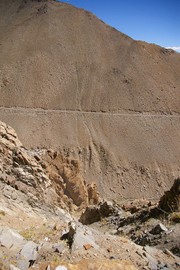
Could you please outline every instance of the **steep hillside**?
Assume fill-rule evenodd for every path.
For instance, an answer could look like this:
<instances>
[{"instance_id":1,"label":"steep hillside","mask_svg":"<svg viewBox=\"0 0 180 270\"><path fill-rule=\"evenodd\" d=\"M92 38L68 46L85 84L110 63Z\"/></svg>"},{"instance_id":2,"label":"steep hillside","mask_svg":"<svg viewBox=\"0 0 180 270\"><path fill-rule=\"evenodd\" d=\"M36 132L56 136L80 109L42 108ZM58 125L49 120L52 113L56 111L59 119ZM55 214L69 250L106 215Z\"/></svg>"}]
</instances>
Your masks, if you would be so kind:
<instances>
[{"instance_id":1,"label":"steep hillside","mask_svg":"<svg viewBox=\"0 0 180 270\"><path fill-rule=\"evenodd\" d=\"M180 91L180 54L154 45L136 41L121 33L102 22L91 13L64 3L58 3L54 1L12 0L1 0L0 7L0 119L8 123L16 129L21 139L26 146L41 146L52 147L60 150L65 154L75 156L83 161L84 174L88 182L96 181L102 195L112 199L132 198L142 196L155 198L171 185L171 181L179 175L180 143L179 137L180 127Z\"/></svg>"},{"instance_id":2,"label":"steep hillside","mask_svg":"<svg viewBox=\"0 0 180 270\"><path fill-rule=\"evenodd\" d=\"M176 270L180 265L180 251L179 246L180 222L180 178L175 179L173 186L160 199L158 204L151 201L141 199L119 204L100 198L95 184L87 185L81 174L80 165L77 160L66 158L56 151L44 149L27 149L20 142L14 129L4 123L0 122L0 270L26 270L30 269L43 270L93 270L97 269L110 270L145 270L163 269Z\"/></svg>"},{"instance_id":3,"label":"steep hillside","mask_svg":"<svg viewBox=\"0 0 180 270\"><path fill-rule=\"evenodd\" d=\"M144 112L179 112L179 103L177 99L180 81L179 75L180 65L180 57L177 53L152 45L135 41L108 26L88 12L63 3L57 3L53 1L17 1L1 1L1 28L0 32L1 40L1 83L2 89L0 105L6 107L13 106L36 108L70 110L119 112L123 111Z\"/></svg>"}]
</instances>

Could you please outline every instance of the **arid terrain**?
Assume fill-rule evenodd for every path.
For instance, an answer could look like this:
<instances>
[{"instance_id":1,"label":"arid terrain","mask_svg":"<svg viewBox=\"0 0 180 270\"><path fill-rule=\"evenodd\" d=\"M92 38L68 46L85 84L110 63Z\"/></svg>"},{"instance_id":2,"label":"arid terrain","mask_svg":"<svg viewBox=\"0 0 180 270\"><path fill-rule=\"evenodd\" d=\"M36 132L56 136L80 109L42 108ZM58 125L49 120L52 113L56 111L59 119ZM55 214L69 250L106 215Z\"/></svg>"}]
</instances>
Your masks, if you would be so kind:
<instances>
[{"instance_id":1,"label":"arid terrain","mask_svg":"<svg viewBox=\"0 0 180 270\"><path fill-rule=\"evenodd\" d=\"M112 269L123 270L135 270L139 269L150 270L173 270L180 269L180 248L179 244L180 230L180 178L176 179L172 188L161 197L157 203L143 199L132 201L126 201L119 204L105 200L99 196L95 183L87 184L81 173L79 161L65 157L60 152L44 149L27 149L22 145L13 129L0 121L0 245L0 270L26 270L30 268L38 270L70 270L81 269L85 270L98 269L108 270Z\"/></svg>"},{"instance_id":2,"label":"arid terrain","mask_svg":"<svg viewBox=\"0 0 180 270\"><path fill-rule=\"evenodd\" d=\"M109 199L138 198L142 196L157 199L163 192L171 186L174 178L179 176L180 142L179 138L180 124L179 116L180 86L180 55L174 51L140 41L136 41L112 28L101 21L92 14L84 10L76 8L70 5L53 1L46 1L0 0L0 88L0 119L15 128L23 144L28 147L45 147L61 150L65 154L74 156L81 160L85 178L89 182L95 181L101 194Z\"/></svg>"},{"instance_id":3,"label":"arid terrain","mask_svg":"<svg viewBox=\"0 0 180 270\"><path fill-rule=\"evenodd\" d=\"M176 179L172 188L161 197L157 203L143 199L117 204L113 202L107 201L100 197L95 183L87 184L81 173L80 164L77 160L64 157L60 152L44 149L27 149L22 145L13 129L0 121L0 242L0 270L25 270L29 269L44 270L102 269L133 270L142 269L146 270L171 269L180 269L180 248L179 244L180 228L180 178Z\"/></svg>"},{"instance_id":4,"label":"arid terrain","mask_svg":"<svg viewBox=\"0 0 180 270\"><path fill-rule=\"evenodd\" d=\"M0 270L26 270L30 267L36 270L106 269L131 270L173 270L180 269L180 226L180 177L180 53L141 41L136 41L101 21L90 12L76 8L68 4L49 0L0 0L0 228Z\"/></svg>"}]
</instances>

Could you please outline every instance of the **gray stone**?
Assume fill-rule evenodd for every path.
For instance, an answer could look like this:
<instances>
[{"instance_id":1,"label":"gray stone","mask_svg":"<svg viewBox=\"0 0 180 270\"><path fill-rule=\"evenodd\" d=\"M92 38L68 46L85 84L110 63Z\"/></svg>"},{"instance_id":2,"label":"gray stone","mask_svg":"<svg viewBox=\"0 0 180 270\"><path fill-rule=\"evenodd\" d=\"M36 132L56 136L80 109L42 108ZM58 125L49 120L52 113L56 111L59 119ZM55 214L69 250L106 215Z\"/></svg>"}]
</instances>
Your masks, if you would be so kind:
<instances>
[{"instance_id":1,"label":"gray stone","mask_svg":"<svg viewBox=\"0 0 180 270\"><path fill-rule=\"evenodd\" d=\"M115 228L113 231L112 229L109 233L112 235L117 235L118 232Z\"/></svg>"},{"instance_id":2,"label":"gray stone","mask_svg":"<svg viewBox=\"0 0 180 270\"><path fill-rule=\"evenodd\" d=\"M18 199L17 198L17 192L15 191L13 191L11 195L11 198L14 200Z\"/></svg>"},{"instance_id":3,"label":"gray stone","mask_svg":"<svg viewBox=\"0 0 180 270\"><path fill-rule=\"evenodd\" d=\"M56 243L58 244L54 244L53 247L52 246L54 252L61 253L65 250L65 246L64 243Z\"/></svg>"},{"instance_id":4,"label":"gray stone","mask_svg":"<svg viewBox=\"0 0 180 270\"><path fill-rule=\"evenodd\" d=\"M148 263L148 264L151 270L158 270L158 262L155 258L150 255L146 253L146 255L145 253Z\"/></svg>"},{"instance_id":5,"label":"gray stone","mask_svg":"<svg viewBox=\"0 0 180 270\"><path fill-rule=\"evenodd\" d=\"M65 266L61 265L63 266L58 266L54 269L57 270L68 270Z\"/></svg>"},{"instance_id":6,"label":"gray stone","mask_svg":"<svg viewBox=\"0 0 180 270\"><path fill-rule=\"evenodd\" d=\"M37 251L38 249L38 245L35 243L31 241L30 241L26 243L22 249L20 253L20 255L21 255L29 261L35 261L38 255Z\"/></svg>"},{"instance_id":7,"label":"gray stone","mask_svg":"<svg viewBox=\"0 0 180 270\"><path fill-rule=\"evenodd\" d=\"M84 248L84 245L90 244L93 248L98 249L99 249L99 246L96 244L95 239L92 232L89 228L85 226L79 225L78 227L77 225L76 231L73 238L72 249L72 251L75 251Z\"/></svg>"},{"instance_id":8,"label":"gray stone","mask_svg":"<svg viewBox=\"0 0 180 270\"><path fill-rule=\"evenodd\" d=\"M62 222L69 224L67 223L72 222L73 219L71 215L61 208L57 207L58 208L54 208L55 213L58 217L59 215L60 220L64 221Z\"/></svg>"},{"instance_id":9,"label":"gray stone","mask_svg":"<svg viewBox=\"0 0 180 270\"><path fill-rule=\"evenodd\" d=\"M23 259L19 259L17 263L18 264L18 268L21 270L28 270L30 265L30 262L27 260Z\"/></svg>"},{"instance_id":10,"label":"gray stone","mask_svg":"<svg viewBox=\"0 0 180 270\"><path fill-rule=\"evenodd\" d=\"M147 244L144 248L143 246L143 250L149 254L149 255L154 256L158 254L158 250L156 248L148 246Z\"/></svg>"},{"instance_id":11,"label":"gray stone","mask_svg":"<svg viewBox=\"0 0 180 270\"><path fill-rule=\"evenodd\" d=\"M17 266L22 270L27 270L35 261L38 255L37 251L38 247L38 245L31 241L28 241L23 247L19 254L19 256L17 258Z\"/></svg>"},{"instance_id":12,"label":"gray stone","mask_svg":"<svg viewBox=\"0 0 180 270\"><path fill-rule=\"evenodd\" d=\"M20 250L23 246L25 242L24 238L18 233L16 231L6 227L1 227L0 230L0 244L8 249L13 249Z\"/></svg>"},{"instance_id":13,"label":"gray stone","mask_svg":"<svg viewBox=\"0 0 180 270\"><path fill-rule=\"evenodd\" d=\"M20 269L11 264L10 263L9 270L20 270Z\"/></svg>"},{"instance_id":14,"label":"gray stone","mask_svg":"<svg viewBox=\"0 0 180 270\"><path fill-rule=\"evenodd\" d=\"M4 171L3 173L3 168L1 173L0 171L0 179L1 181L5 181L7 177L6 173Z\"/></svg>"},{"instance_id":15,"label":"gray stone","mask_svg":"<svg viewBox=\"0 0 180 270\"><path fill-rule=\"evenodd\" d=\"M52 252L53 250L53 244L49 242L45 241L45 238L38 248L40 250L47 251L48 252Z\"/></svg>"}]
</instances>

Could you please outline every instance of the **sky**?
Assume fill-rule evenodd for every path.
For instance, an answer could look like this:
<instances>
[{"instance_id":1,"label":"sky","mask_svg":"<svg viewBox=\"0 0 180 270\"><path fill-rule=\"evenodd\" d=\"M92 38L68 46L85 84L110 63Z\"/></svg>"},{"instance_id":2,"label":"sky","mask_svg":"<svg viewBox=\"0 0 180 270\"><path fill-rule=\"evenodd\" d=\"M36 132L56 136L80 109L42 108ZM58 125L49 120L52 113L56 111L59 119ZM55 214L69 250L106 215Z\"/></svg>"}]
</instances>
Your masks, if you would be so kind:
<instances>
[{"instance_id":1,"label":"sky","mask_svg":"<svg viewBox=\"0 0 180 270\"><path fill-rule=\"evenodd\" d=\"M61 0L61 2L65 2L92 12L99 18L108 24L136 40L142 40L150 43L154 43L167 48L172 48L180 52L180 0L109 0Z\"/></svg>"}]
</instances>

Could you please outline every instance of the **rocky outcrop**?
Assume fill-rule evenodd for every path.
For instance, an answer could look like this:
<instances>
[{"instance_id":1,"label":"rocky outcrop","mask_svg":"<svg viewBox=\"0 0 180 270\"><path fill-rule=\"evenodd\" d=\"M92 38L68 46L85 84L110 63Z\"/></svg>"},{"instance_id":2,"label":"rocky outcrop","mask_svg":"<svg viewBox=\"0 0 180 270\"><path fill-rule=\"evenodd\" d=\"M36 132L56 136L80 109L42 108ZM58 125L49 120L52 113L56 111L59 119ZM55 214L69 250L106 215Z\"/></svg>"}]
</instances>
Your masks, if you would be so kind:
<instances>
[{"instance_id":1,"label":"rocky outcrop","mask_svg":"<svg viewBox=\"0 0 180 270\"><path fill-rule=\"evenodd\" d=\"M101 200L100 195L97 189L97 185L94 183L89 184L87 186L88 198L88 202L90 205L94 205L98 204Z\"/></svg>"},{"instance_id":2,"label":"rocky outcrop","mask_svg":"<svg viewBox=\"0 0 180 270\"><path fill-rule=\"evenodd\" d=\"M96 188L91 188L92 191L88 193L89 187L87 187L86 183L81 173L80 161L65 157L56 151L41 149L34 149L29 150L23 147L16 134L12 128L1 122L0 123L0 183L7 186L10 186L24 194L28 194L28 200L30 204L39 206L43 203L51 207L58 206L72 210L78 207L82 208L88 205L89 201L98 202L98 194Z\"/></svg>"},{"instance_id":3,"label":"rocky outcrop","mask_svg":"<svg viewBox=\"0 0 180 270\"><path fill-rule=\"evenodd\" d=\"M95 222L97 222L106 217L108 217L114 215L118 215L121 210L121 209L114 205L113 204L112 202L106 201L102 201L97 205L93 205L87 206L85 210L83 211L79 220L82 224L86 225L91 224Z\"/></svg>"},{"instance_id":4,"label":"rocky outcrop","mask_svg":"<svg viewBox=\"0 0 180 270\"><path fill-rule=\"evenodd\" d=\"M71 160L73 159L63 157L60 153L51 151L46 151L45 155L41 156L43 165L46 169L46 171L49 177L54 183L55 189L56 187L57 193L61 189L63 189L64 193L67 197L71 198L73 202L76 206L80 206L80 205L84 204L85 207L88 203L88 196L87 187L80 170L80 164L78 160Z\"/></svg>"},{"instance_id":5,"label":"rocky outcrop","mask_svg":"<svg viewBox=\"0 0 180 270\"><path fill-rule=\"evenodd\" d=\"M179 211L180 213L180 178L176 178L178 179L175 179L174 183L171 188L170 190L166 191L162 197L161 198L159 202L158 208L165 213L171 213L177 211L177 212Z\"/></svg>"}]
</instances>

